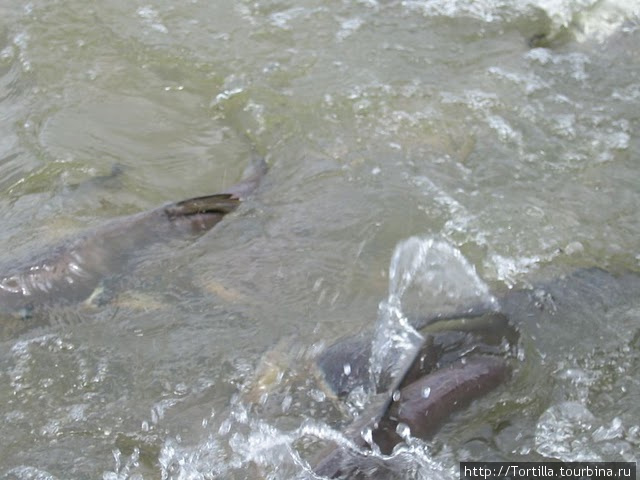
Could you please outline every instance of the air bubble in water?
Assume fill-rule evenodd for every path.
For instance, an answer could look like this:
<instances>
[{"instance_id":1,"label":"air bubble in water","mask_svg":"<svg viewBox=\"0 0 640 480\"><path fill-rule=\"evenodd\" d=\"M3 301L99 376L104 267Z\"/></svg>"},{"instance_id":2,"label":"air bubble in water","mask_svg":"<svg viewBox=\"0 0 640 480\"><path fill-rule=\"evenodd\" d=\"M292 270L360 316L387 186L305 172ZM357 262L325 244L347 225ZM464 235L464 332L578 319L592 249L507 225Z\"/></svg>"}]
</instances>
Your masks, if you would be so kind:
<instances>
[{"instance_id":1,"label":"air bubble in water","mask_svg":"<svg viewBox=\"0 0 640 480\"><path fill-rule=\"evenodd\" d=\"M396 433L402 438L406 440L411 435L410 428L407 424L401 422L397 424L396 429Z\"/></svg>"}]
</instances>

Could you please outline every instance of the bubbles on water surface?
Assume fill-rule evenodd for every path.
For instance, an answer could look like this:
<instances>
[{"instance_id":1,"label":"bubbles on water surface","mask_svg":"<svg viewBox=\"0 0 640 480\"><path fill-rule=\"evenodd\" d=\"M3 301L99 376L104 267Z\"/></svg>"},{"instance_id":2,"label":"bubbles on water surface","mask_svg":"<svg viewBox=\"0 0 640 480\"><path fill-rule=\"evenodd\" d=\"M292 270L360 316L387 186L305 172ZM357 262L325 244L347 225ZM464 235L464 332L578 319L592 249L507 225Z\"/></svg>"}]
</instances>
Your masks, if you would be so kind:
<instances>
[{"instance_id":1,"label":"bubbles on water surface","mask_svg":"<svg viewBox=\"0 0 640 480\"><path fill-rule=\"evenodd\" d=\"M104 472L103 476L103 480L142 480L143 476L132 472L138 465L140 452L136 447L130 456L124 458L121 452L117 449L113 451L113 455L115 463L115 467L114 471L108 472Z\"/></svg>"},{"instance_id":2,"label":"bubbles on water surface","mask_svg":"<svg viewBox=\"0 0 640 480\"><path fill-rule=\"evenodd\" d=\"M624 427L622 421L619 417L615 417L611 422L610 425L604 425L597 428L593 433L592 437L594 441L599 442L608 441L623 438L624 434Z\"/></svg>"},{"instance_id":3,"label":"bubbles on water surface","mask_svg":"<svg viewBox=\"0 0 640 480\"><path fill-rule=\"evenodd\" d=\"M39 469L35 467L29 466L20 466L9 470L6 474L6 478L13 478L17 480L58 480L58 477L55 476L44 470Z\"/></svg>"},{"instance_id":4,"label":"bubbles on water surface","mask_svg":"<svg viewBox=\"0 0 640 480\"><path fill-rule=\"evenodd\" d=\"M159 460L162 478L170 479L247 478L311 478L311 469L307 461L301 455L297 448L312 440L323 439L334 441L341 445L349 441L338 432L319 422L311 420L305 421L297 428L286 431L275 427L251 414L236 416L232 412L226 422L227 426L225 430L210 434L201 442L195 445L189 445L178 438L167 439L163 445ZM358 449L354 444L348 444L353 449Z\"/></svg>"},{"instance_id":5,"label":"bubbles on water surface","mask_svg":"<svg viewBox=\"0 0 640 480\"><path fill-rule=\"evenodd\" d=\"M227 473L228 467L224 460L222 447L214 438L210 437L199 445L195 446L184 446L174 439L167 439L162 448L158 461L161 473L161 478L166 479L184 479L186 480L206 478L213 478Z\"/></svg>"},{"instance_id":6,"label":"bubbles on water surface","mask_svg":"<svg viewBox=\"0 0 640 480\"><path fill-rule=\"evenodd\" d=\"M637 453L637 448L640 443L637 436L638 426L626 427L621 418L615 415L609 422L595 416L582 402L566 401L551 406L542 414L537 423L535 434L535 448L539 454L564 461L635 461Z\"/></svg>"},{"instance_id":7,"label":"bubbles on water surface","mask_svg":"<svg viewBox=\"0 0 640 480\"><path fill-rule=\"evenodd\" d=\"M148 5L138 8L137 12L138 16L144 20L144 22L150 26L150 28L161 33L168 33L169 31L167 27L159 20L159 12L150 6Z\"/></svg>"},{"instance_id":8,"label":"bubbles on water surface","mask_svg":"<svg viewBox=\"0 0 640 480\"><path fill-rule=\"evenodd\" d=\"M514 285L521 274L535 270L540 264L551 259L558 254L554 253L545 258L538 256L525 257L521 256L514 258L507 257L497 254L493 254L490 259L497 278L509 285Z\"/></svg>"},{"instance_id":9,"label":"bubbles on water surface","mask_svg":"<svg viewBox=\"0 0 640 480\"><path fill-rule=\"evenodd\" d=\"M549 408L540 418L536 427L535 441L537 453L552 458L560 458L566 461L602 461L598 454L590 448L589 433L596 419L587 407L577 402L565 402Z\"/></svg>"},{"instance_id":10,"label":"bubbles on water surface","mask_svg":"<svg viewBox=\"0 0 640 480\"><path fill-rule=\"evenodd\" d=\"M507 0L469 0L452 2L448 0L425 1L421 0L406 0L400 3L408 12L416 12L426 16L442 16L454 18L471 17L489 23L495 22L526 13L527 11L538 10L544 12L551 25L551 34L555 35L567 28L579 42L594 40L601 42L616 32L631 18L640 18L640 8L634 0L576 1L554 0L529 0L522 2L514 2Z\"/></svg>"},{"instance_id":11,"label":"bubbles on water surface","mask_svg":"<svg viewBox=\"0 0 640 480\"><path fill-rule=\"evenodd\" d=\"M16 342L11 348L11 352L15 362L13 366L9 369L9 375L11 379L11 385L15 393L32 388L31 377L32 366L36 363L39 356L42 355L46 356L48 352L51 353L57 353L67 351L72 351L74 348L73 344L66 341L60 336L52 334L48 334L28 340ZM45 384L52 384L45 380Z\"/></svg>"}]
</instances>

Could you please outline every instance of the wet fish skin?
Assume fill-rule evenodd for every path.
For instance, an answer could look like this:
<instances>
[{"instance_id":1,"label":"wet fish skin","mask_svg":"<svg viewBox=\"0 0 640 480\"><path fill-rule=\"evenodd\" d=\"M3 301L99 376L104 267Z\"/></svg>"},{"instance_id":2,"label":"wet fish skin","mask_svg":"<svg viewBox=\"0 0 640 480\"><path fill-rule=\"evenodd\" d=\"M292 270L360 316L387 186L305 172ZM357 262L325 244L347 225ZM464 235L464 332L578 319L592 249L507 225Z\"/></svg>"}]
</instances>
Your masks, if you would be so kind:
<instances>
[{"instance_id":1,"label":"wet fish skin","mask_svg":"<svg viewBox=\"0 0 640 480\"><path fill-rule=\"evenodd\" d=\"M379 425L373 432L373 439L383 453L389 454L397 444L403 441L396 431L396 427L401 423L409 426L412 436L424 439L430 438L453 413L466 407L475 399L485 395L509 379L510 375L510 368L506 360L496 357L471 357L445 368L434 371L401 389L399 400L392 403Z\"/></svg>"},{"instance_id":2,"label":"wet fish skin","mask_svg":"<svg viewBox=\"0 0 640 480\"><path fill-rule=\"evenodd\" d=\"M383 454L390 454L395 446L404 441L396 432L397 424L402 423L409 427L412 436L424 439L430 438L452 414L464 408L474 400L488 393L510 378L511 369L507 361L501 358L480 356L468 359L435 371L402 388L398 400L389 402L383 397L373 402L354 424L347 429L345 436L360 448L369 449L360 432L368 429L372 431L372 439ZM370 476L377 470L384 470L384 465L375 465L375 458L357 455L341 446L336 446L323 454L313 470L316 475L328 478L379 478Z\"/></svg>"},{"instance_id":3,"label":"wet fish skin","mask_svg":"<svg viewBox=\"0 0 640 480\"><path fill-rule=\"evenodd\" d=\"M464 310L460 313L417 322L425 338L423 344L407 362L404 373L390 390L377 394L358 418L344 430L345 437L362 449L372 448L363 440L362 431L372 431L372 440L382 453L390 454L395 446L404 441L395 431L399 423L406 424L415 438L430 439L450 416L508 380L511 370L508 360L504 357L503 341L515 346L519 336L506 316L499 312L491 311L485 312ZM344 396L346 390L356 384L361 387L367 385L368 360L371 346L370 335L362 334L355 337L341 339L319 356L317 362L326 383L340 396ZM373 457L362 457L338 445L322 453L313 473L329 478L378 478L375 473L386 468ZM344 376L341 367L345 361L350 365L350 375ZM352 379L354 372L365 377ZM399 398L392 395L398 389ZM461 352L469 354L461 359Z\"/></svg>"},{"instance_id":4,"label":"wet fish skin","mask_svg":"<svg viewBox=\"0 0 640 480\"><path fill-rule=\"evenodd\" d=\"M412 326L425 336L425 343L417 354L416 359L404 375L403 386L430 372L437 365L442 366L452 362L448 358L457 359L460 351L470 348L481 348L485 354L499 353L491 349L491 345L500 345L503 340L512 345L517 344L518 334L505 315L500 312L483 310L470 311L465 309L458 313L453 313L445 316L421 317L411 320ZM356 388L369 388L369 365L371 354L372 332L363 332L357 335L343 337L320 353L315 361L323 379L331 391L340 398L344 398ZM346 375L344 365L350 366ZM454 338L457 334L460 338Z\"/></svg>"},{"instance_id":5,"label":"wet fish skin","mask_svg":"<svg viewBox=\"0 0 640 480\"><path fill-rule=\"evenodd\" d=\"M476 326L493 330L510 343L517 342L518 333L524 331L539 335L538 328L551 329L558 342L566 344L563 324L569 319L596 313L603 316L622 305L633 307L637 311L640 276L637 272L612 273L597 267L577 269L572 273L519 290L510 290L499 298L500 313L483 318L468 331L476 331ZM448 368L429 372L429 367L418 369L410 384L402 386L399 402L389 402L383 395L352 424L346 429L345 437L363 449L369 448L361 437L362 429L380 423L373 433L373 439L380 444L381 451L388 452L402 439L393 433L399 419L410 427L412 436L429 438L458 406L484 394L509 378L510 372L508 360L496 355L487 360L499 363L479 365L475 361L487 362L486 356L466 356L466 364L450 363ZM343 446L337 446L323 454L313 471L328 478L386 478L384 459L359 455ZM430 335L438 335L443 330L456 325L449 320L426 318L414 324L431 331ZM330 348L348 358L349 343L339 342ZM323 368L328 382L336 376L333 371ZM424 401L421 395L425 388L430 388L429 402ZM420 421L427 410L434 423ZM454 358L461 351L454 346L451 353ZM448 385L444 380L450 373L454 378ZM492 337L483 335L483 342ZM438 351L439 363L443 357Z\"/></svg>"},{"instance_id":6,"label":"wet fish skin","mask_svg":"<svg viewBox=\"0 0 640 480\"><path fill-rule=\"evenodd\" d=\"M373 443L385 454L390 454L395 446L404 441L395 430L401 422L408 426L413 437L429 439L450 416L508 380L512 369L504 355L504 342L515 346L519 337L508 318L500 312L475 309L464 309L458 314L419 318L413 323L425 337L422 345L405 360L405 367L390 390L376 394L365 410L344 432L345 437L362 449L372 448L363 440L362 431L371 431ZM353 386L368 387L368 367L371 348L370 335L363 334L339 340L315 360L327 385L339 396L345 396ZM322 454L314 469L314 473L329 478L378 478L376 472L385 470L385 466L372 457L354 454L338 444ZM344 363L350 364L349 375L344 375ZM361 374L365 378L353 378ZM399 391L399 398L393 393Z\"/></svg>"},{"instance_id":7,"label":"wet fish skin","mask_svg":"<svg viewBox=\"0 0 640 480\"><path fill-rule=\"evenodd\" d=\"M46 306L74 304L86 300L106 277L122 273L128 262L136 251L156 243L178 238L191 238L199 236L213 227L227 214L235 210L243 198L255 190L267 169L266 163L261 159L255 159L248 169L242 181L224 193L195 198L164 206L148 211L112 220L99 227L80 234L32 258L29 262L0 276L0 311L28 316L35 310Z\"/></svg>"}]
</instances>

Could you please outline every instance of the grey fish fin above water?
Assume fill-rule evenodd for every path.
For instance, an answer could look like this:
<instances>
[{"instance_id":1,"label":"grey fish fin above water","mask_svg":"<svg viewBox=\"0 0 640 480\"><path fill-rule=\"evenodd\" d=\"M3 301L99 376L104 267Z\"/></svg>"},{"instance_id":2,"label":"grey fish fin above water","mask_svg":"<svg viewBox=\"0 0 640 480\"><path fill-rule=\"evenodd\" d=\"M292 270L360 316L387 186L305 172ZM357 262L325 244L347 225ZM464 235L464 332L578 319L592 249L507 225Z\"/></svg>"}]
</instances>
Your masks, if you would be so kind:
<instances>
[{"instance_id":1,"label":"grey fish fin above water","mask_svg":"<svg viewBox=\"0 0 640 480\"><path fill-rule=\"evenodd\" d=\"M179 202L166 207L165 211L170 219L182 216L188 216L192 215L212 213L224 215L234 211L240 203L240 200L231 194L215 194L210 196L197 197Z\"/></svg>"}]
</instances>

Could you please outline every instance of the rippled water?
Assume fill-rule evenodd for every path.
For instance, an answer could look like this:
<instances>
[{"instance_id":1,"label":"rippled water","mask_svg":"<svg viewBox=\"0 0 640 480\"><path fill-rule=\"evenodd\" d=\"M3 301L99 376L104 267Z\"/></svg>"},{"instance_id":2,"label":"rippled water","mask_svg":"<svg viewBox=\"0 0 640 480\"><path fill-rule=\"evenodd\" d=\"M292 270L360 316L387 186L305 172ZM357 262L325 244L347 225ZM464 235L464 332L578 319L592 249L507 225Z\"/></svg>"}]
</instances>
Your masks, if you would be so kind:
<instances>
[{"instance_id":1,"label":"rippled water","mask_svg":"<svg viewBox=\"0 0 640 480\"><path fill-rule=\"evenodd\" d=\"M617 273L640 270L638 153L640 85L640 11L635 1L547 0L291 2L47 2L38 0L0 4L0 165L1 265L10 266L79 229L166 202L220 191L238 179L253 150L266 157L271 169L259 192L234 215L194 243L173 243L139 252L123 290L101 309L76 308L51 315L50 323L2 340L0 351L0 478L288 478L303 474L308 460L319 448L316 436L340 435L329 427L349 415L334 406L301 365L338 336L375 325L378 303L389 295L388 266L396 244L414 235L445 239L468 261L497 296L582 268L597 266ZM580 285L569 315L522 323L523 364L510 384L454 419L431 444L417 443L397 456L397 470L418 478L457 477L457 461L465 458L534 460L552 458L636 459L640 444L637 371L640 366L638 284L624 279L592 289ZM273 373L275 389L253 404L244 399L257 370ZM550 298L540 286L529 296L549 311L562 311L562 298ZM264 358L290 367L270 371Z\"/></svg>"}]
</instances>

